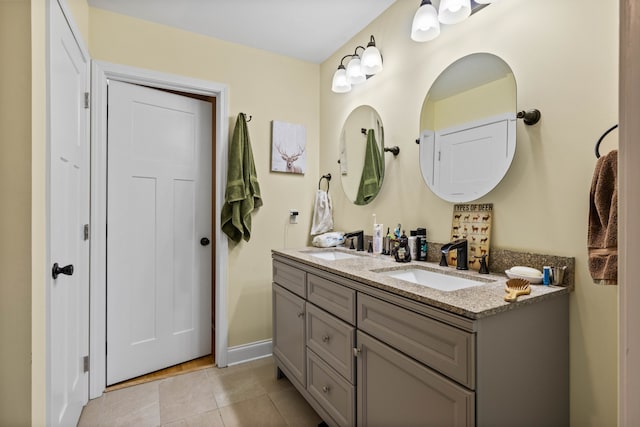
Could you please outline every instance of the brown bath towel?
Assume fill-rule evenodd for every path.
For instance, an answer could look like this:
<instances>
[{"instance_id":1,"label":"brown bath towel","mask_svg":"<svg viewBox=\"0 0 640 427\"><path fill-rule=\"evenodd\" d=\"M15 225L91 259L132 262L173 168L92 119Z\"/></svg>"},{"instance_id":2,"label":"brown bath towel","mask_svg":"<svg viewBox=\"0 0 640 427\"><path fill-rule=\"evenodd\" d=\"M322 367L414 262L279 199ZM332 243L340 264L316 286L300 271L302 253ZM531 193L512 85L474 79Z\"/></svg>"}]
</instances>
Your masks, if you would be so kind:
<instances>
[{"instance_id":1,"label":"brown bath towel","mask_svg":"<svg viewBox=\"0 0 640 427\"><path fill-rule=\"evenodd\" d=\"M596 164L591 187L588 232L589 268L593 281L598 284L617 285L617 159L618 151L614 150L599 158Z\"/></svg>"}]
</instances>

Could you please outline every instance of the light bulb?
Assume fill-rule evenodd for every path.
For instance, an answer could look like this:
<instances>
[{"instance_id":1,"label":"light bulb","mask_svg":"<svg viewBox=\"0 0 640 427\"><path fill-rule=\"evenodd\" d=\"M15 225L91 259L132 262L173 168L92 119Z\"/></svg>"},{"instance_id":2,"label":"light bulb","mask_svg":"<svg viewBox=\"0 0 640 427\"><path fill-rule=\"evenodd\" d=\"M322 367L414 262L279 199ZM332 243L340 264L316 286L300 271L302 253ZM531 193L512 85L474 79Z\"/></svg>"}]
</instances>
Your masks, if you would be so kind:
<instances>
[{"instance_id":1,"label":"light bulb","mask_svg":"<svg viewBox=\"0 0 640 427\"><path fill-rule=\"evenodd\" d=\"M338 68L334 74L332 84L332 91L336 93L343 93L351 91L351 85L347 77L345 67L341 64Z\"/></svg>"},{"instance_id":2,"label":"light bulb","mask_svg":"<svg viewBox=\"0 0 640 427\"><path fill-rule=\"evenodd\" d=\"M461 22L469 17L471 13L471 9L470 0L441 0L438 17L439 21L444 24L455 24Z\"/></svg>"},{"instance_id":3,"label":"light bulb","mask_svg":"<svg viewBox=\"0 0 640 427\"><path fill-rule=\"evenodd\" d=\"M355 55L349 62L346 68L346 73L348 80L351 84L358 84L362 83L366 81L366 76L362 70L361 63L359 56Z\"/></svg>"},{"instance_id":4,"label":"light bulb","mask_svg":"<svg viewBox=\"0 0 640 427\"><path fill-rule=\"evenodd\" d=\"M372 36L372 41L369 43L362 56L361 63L362 70L365 75L374 75L380 72L383 68L381 55L375 44Z\"/></svg>"},{"instance_id":5,"label":"light bulb","mask_svg":"<svg viewBox=\"0 0 640 427\"><path fill-rule=\"evenodd\" d=\"M433 5L429 3L425 3L419 7L414 16L411 33L411 37L414 41L421 42L428 41L436 38L440 33L440 28L437 11Z\"/></svg>"}]
</instances>

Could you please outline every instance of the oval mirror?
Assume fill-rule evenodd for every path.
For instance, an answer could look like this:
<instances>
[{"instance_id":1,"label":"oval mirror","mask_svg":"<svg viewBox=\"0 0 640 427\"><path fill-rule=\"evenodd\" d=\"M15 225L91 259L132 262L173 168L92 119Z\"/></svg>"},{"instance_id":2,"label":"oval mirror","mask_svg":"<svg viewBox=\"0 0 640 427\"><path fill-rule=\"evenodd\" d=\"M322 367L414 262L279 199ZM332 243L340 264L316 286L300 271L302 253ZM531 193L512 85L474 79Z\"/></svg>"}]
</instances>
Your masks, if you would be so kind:
<instances>
[{"instance_id":1,"label":"oval mirror","mask_svg":"<svg viewBox=\"0 0 640 427\"><path fill-rule=\"evenodd\" d=\"M516 83L511 69L501 58L489 53L475 53L457 60L443 71L434 82L424 100L420 120L420 166L423 178L431 190L442 199L452 202L468 202L486 195L501 181L510 167L516 149Z\"/></svg>"},{"instance_id":2,"label":"oval mirror","mask_svg":"<svg viewBox=\"0 0 640 427\"><path fill-rule=\"evenodd\" d=\"M339 147L339 158L342 187L348 199L356 205L366 205L375 199L382 185L384 177L384 131L382 121L376 110L366 104L354 109L347 118L341 131Z\"/></svg>"}]
</instances>

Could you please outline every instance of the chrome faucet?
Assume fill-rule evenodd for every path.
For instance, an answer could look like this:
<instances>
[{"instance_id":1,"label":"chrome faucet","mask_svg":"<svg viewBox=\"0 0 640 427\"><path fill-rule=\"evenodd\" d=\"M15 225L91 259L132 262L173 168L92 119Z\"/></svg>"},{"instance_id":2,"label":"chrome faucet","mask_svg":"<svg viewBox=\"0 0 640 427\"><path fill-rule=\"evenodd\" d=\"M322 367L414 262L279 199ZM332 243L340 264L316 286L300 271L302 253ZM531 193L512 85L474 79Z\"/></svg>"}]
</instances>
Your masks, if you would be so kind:
<instances>
[{"instance_id":1,"label":"chrome faucet","mask_svg":"<svg viewBox=\"0 0 640 427\"><path fill-rule=\"evenodd\" d=\"M468 245L467 239L459 239L450 243L443 245L441 249L442 254L439 266L448 266L447 258L447 254L452 250L456 250L457 254L456 255L456 268L459 270L468 270L467 255L467 251Z\"/></svg>"},{"instance_id":2,"label":"chrome faucet","mask_svg":"<svg viewBox=\"0 0 640 427\"><path fill-rule=\"evenodd\" d=\"M360 231L356 231L344 234L344 239L349 238L356 237L358 242L357 245L357 251L364 251L364 234L363 230L358 230ZM353 242L353 240L351 240L351 245L350 249L354 249Z\"/></svg>"}]
</instances>

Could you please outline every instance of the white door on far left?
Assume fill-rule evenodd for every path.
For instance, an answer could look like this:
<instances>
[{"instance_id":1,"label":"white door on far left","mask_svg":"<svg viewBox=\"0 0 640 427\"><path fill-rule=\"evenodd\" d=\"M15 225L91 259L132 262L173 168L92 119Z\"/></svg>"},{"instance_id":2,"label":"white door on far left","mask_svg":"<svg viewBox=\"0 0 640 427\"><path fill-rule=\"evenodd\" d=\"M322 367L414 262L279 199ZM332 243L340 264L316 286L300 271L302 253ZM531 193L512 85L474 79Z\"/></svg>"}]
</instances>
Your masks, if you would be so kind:
<instances>
[{"instance_id":1,"label":"white door on far left","mask_svg":"<svg viewBox=\"0 0 640 427\"><path fill-rule=\"evenodd\" d=\"M84 94L88 84L88 63L76 41L61 9L56 1L51 1L50 50L50 206L49 238L50 250L48 273L49 315L48 319L49 344L49 364L47 368L49 379L49 404L48 426L76 426L82 409L88 398L88 374L85 370L85 359L88 355L89 345L89 245L83 229L89 224L89 144L88 131L89 115L84 103Z\"/></svg>"}]
</instances>

